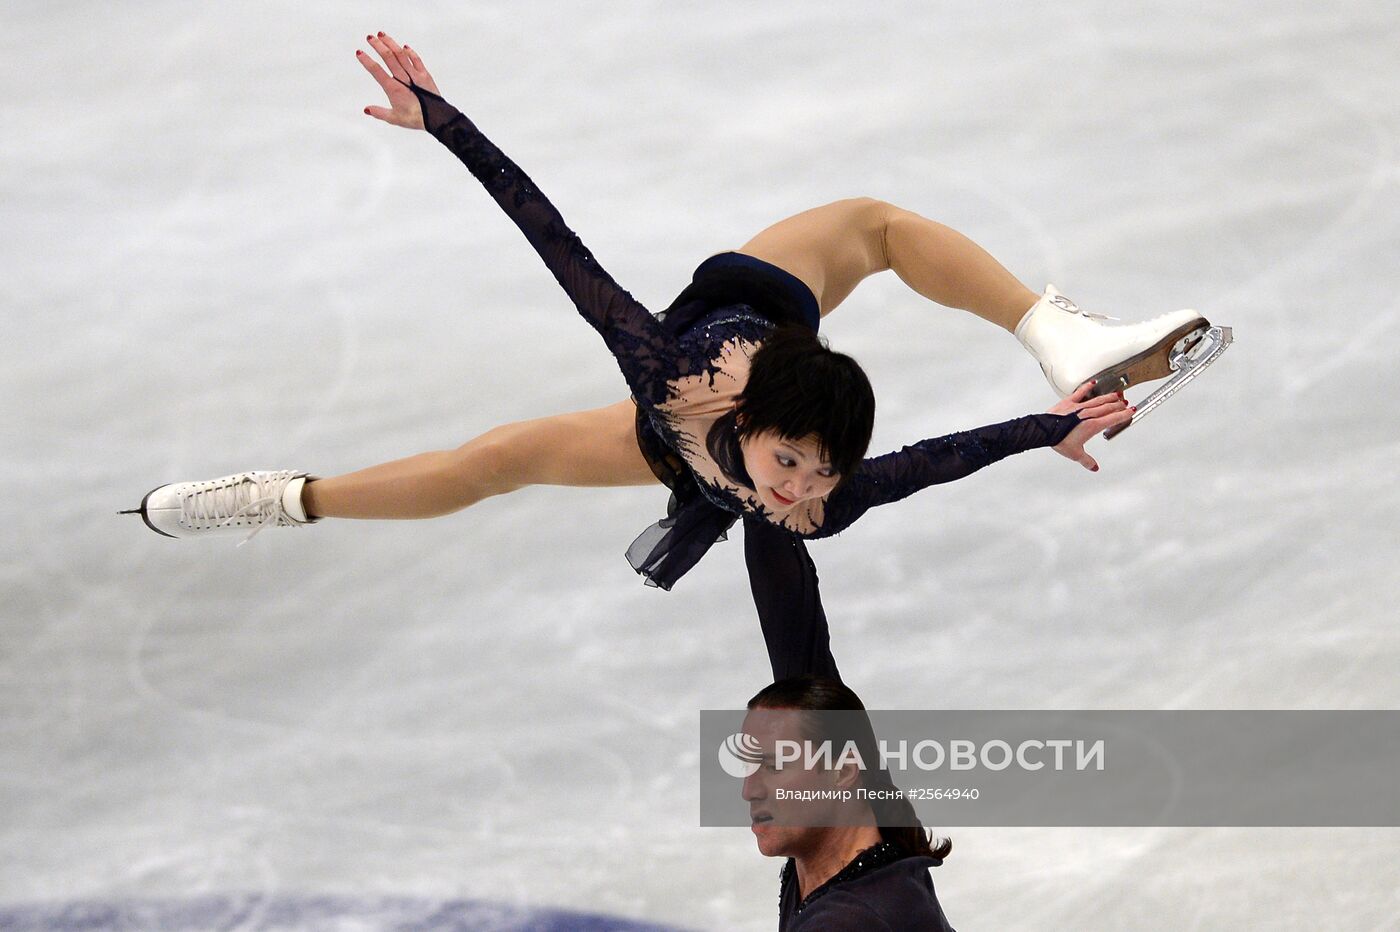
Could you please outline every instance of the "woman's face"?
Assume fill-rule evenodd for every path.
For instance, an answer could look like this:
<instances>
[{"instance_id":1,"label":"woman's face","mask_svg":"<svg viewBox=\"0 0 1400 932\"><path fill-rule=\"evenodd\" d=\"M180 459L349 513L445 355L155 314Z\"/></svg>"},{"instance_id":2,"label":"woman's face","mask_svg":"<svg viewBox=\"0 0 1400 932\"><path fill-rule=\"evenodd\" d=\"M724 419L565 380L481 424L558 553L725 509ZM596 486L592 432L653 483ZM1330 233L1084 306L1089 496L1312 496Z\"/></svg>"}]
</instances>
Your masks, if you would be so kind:
<instances>
[{"instance_id":1,"label":"woman's face","mask_svg":"<svg viewBox=\"0 0 1400 932\"><path fill-rule=\"evenodd\" d=\"M787 440L770 431L746 437L741 443L744 465L754 483L754 487L761 502L777 515L785 514L804 501L825 496L834 490L840 479L829 460L822 459L818 453L820 446L815 434L798 441Z\"/></svg>"}]
</instances>

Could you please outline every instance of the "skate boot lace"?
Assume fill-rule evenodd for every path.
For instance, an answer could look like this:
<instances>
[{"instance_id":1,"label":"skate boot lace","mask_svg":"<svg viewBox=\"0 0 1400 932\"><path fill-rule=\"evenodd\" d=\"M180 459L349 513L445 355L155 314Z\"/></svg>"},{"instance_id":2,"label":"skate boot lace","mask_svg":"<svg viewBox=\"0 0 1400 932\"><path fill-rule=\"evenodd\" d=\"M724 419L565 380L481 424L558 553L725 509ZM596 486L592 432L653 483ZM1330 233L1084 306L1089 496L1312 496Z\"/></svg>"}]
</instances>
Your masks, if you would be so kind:
<instances>
[{"instance_id":1,"label":"skate boot lace","mask_svg":"<svg viewBox=\"0 0 1400 932\"><path fill-rule=\"evenodd\" d=\"M252 474L245 475L234 481L206 488L197 488L181 497L181 521L194 526L216 522L222 527L250 514L257 518L257 526L237 545L241 547L269 525L291 526L297 523L286 514L282 502L282 496L286 486L297 474L288 470L262 475Z\"/></svg>"},{"instance_id":2,"label":"skate boot lace","mask_svg":"<svg viewBox=\"0 0 1400 932\"><path fill-rule=\"evenodd\" d=\"M1064 311L1087 318L1103 321L1112 321L1119 322L1120 318L1087 311L1081 308L1066 296L1057 293L1049 300L1052 305Z\"/></svg>"}]
</instances>

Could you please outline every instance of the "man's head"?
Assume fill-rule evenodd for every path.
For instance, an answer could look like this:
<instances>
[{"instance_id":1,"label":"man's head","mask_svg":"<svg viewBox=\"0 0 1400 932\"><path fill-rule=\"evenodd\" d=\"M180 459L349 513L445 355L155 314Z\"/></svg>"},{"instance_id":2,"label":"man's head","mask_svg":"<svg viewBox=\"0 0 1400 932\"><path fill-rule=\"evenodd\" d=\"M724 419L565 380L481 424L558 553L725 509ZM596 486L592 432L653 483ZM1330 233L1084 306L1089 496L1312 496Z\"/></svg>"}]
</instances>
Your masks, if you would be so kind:
<instances>
[{"instance_id":1,"label":"man's head","mask_svg":"<svg viewBox=\"0 0 1400 932\"><path fill-rule=\"evenodd\" d=\"M764 756L758 770L744 781L743 798L749 802L753 830L760 851L765 855L801 857L810 854L824 842L832 826L875 825L869 804L854 798L854 791L865 784L862 767L877 763L874 738L867 716L861 715L869 741L845 727L831 729L831 719L818 714L824 710L864 710L859 698L840 681L816 677L801 677L772 684L750 699L743 730L757 740ZM818 748L827 741L828 753L820 760L807 759L806 748ZM803 748L803 756L791 760L793 747ZM841 800L841 791L851 791L853 799ZM847 746L853 746L858 755L846 755Z\"/></svg>"},{"instance_id":2,"label":"man's head","mask_svg":"<svg viewBox=\"0 0 1400 932\"><path fill-rule=\"evenodd\" d=\"M757 739L764 757L757 771L744 780L743 797L749 803L753 829L760 851L767 856L804 857L822 846L834 826L878 825L881 837L909 854L943 858L951 851L951 841L945 838L934 849L909 800L882 793L879 799L866 802L853 792L857 789L894 790L889 773L883 768L872 724L859 697L839 680L809 675L774 682L749 700L743 731ZM814 760L789 760L790 753L783 753L784 765L778 767L780 742L816 747L826 744L831 752ZM779 791L819 791L806 797L778 799ZM842 800L822 791L852 790L852 800Z\"/></svg>"},{"instance_id":3,"label":"man's head","mask_svg":"<svg viewBox=\"0 0 1400 932\"><path fill-rule=\"evenodd\" d=\"M836 794L843 790L853 791L861 784L858 766L850 760L839 766L814 765L802 759L784 761L785 749L812 739L801 712L789 709L751 708L742 730L756 740L763 756L757 770L744 779L742 797L749 803L752 829L760 852L766 856L808 857L822 846L832 827L874 822L866 802L842 801Z\"/></svg>"}]
</instances>

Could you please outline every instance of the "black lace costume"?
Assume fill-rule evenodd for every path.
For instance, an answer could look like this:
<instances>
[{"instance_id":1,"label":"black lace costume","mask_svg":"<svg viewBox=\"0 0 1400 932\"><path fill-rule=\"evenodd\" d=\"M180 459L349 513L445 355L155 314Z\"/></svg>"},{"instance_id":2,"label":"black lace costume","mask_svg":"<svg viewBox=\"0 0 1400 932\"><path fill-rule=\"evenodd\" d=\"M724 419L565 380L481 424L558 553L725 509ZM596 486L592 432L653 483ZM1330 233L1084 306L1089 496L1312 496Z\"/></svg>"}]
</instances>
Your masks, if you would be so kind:
<instances>
[{"instance_id":1,"label":"black lace costume","mask_svg":"<svg viewBox=\"0 0 1400 932\"><path fill-rule=\"evenodd\" d=\"M818 641L794 649L809 654L825 652L825 631L814 571L802 541L840 533L871 507L900 500L930 485L958 479L1011 454L1060 442L1078 420L1073 416L1040 414L920 442L893 453L868 459L830 496L803 502L783 517L764 508L754 491L732 432L710 434L725 427L746 381L750 357L777 322L802 322L816 330L819 319L816 298L798 279L768 263L733 252L713 256L697 269L693 281L662 316L654 316L612 279L528 176L465 116L439 96L415 86L427 129L463 162L525 236L586 321L599 333L617 362L638 407L638 444L658 477L673 490L667 517L645 531L628 550L628 558L649 584L668 589L742 516L746 526L746 554L755 588L768 635L765 601L788 623L791 611L781 606L801 593L806 605L804 635L820 634ZM775 655L774 667L813 669L813 656L780 661ZM770 587L769 580L786 580L791 585Z\"/></svg>"}]
</instances>

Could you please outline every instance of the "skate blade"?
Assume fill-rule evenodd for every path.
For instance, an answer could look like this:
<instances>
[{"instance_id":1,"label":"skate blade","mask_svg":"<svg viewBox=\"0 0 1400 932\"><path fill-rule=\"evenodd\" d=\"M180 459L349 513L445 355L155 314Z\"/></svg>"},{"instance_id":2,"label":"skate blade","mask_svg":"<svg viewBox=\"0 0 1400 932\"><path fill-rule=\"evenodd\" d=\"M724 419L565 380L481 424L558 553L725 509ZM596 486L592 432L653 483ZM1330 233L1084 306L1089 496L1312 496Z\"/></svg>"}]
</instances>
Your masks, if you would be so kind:
<instances>
[{"instance_id":1,"label":"skate blade","mask_svg":"<svg viewBox=\"0 0 1400 932\"><path fill-rule=\"evenodd\" d=\"M1093 378L1096 384L1091 392L1090 397L1120 392L1131 386L1168 377L1177 370L1176 360L1181 353L1190 351L1209 331L1210 324L1202 318L1179 327L1155 345L1116 365L1097 373Z\"/></svg>"},{"instance_id":2,"label":"skate blade","mask_svg":"<svg viewBox=\"0 0 1400 932\"><path fill-rule=\"evenodd\" d=\"M1169 365L1176 372L1168 382L1151 393L1138 407L1131 421L1103 432L1104 439L1111 440L1163 403L1218 359L1233 342L1232 327L1212 326L1196 341L1188 347L1172 354Z\"/></svg>"}]
</instances>

